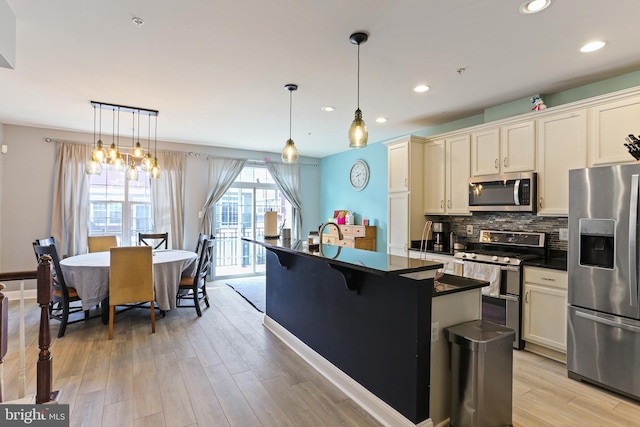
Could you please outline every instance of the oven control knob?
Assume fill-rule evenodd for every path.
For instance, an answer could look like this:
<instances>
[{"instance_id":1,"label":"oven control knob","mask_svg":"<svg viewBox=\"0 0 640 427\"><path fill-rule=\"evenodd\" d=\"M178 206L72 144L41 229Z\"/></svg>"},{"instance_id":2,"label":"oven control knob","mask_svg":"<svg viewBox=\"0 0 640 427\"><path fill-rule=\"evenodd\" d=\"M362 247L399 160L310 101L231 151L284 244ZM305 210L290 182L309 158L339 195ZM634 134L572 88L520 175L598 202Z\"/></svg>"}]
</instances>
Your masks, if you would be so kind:
<instances>
[{"instance_id":1,"label":"oven control knob","mask_svg":"<svg viewBox=\"0 0 640 427\"><path fill-rule=\"evenodd\" d=\"M498 257L497 256L493 256L492 259L493 261L497 261L498 259Z\"/></svg>"},{"instance_id":2,"label":"oven control knob","mask_svg":"<svg viewBox=\"0 0 640 427\"><path fill-rule=\"evenodd\" d=\"M473 259L477 258L476 257L476 254L474 253L470 253L472 254L468 254L468 258L469 257Z\"/></svg>"},{"instance_id":3,"label":"oven control knob","mask_svg":"<svg viewBox=\"0 0 640 427\"><path fill-rule=\"evenodd\" d=\"M509 263L510 262L510 258L509 257L505 257L503 261L506 263Z\"/></svg>"}]
</instances>

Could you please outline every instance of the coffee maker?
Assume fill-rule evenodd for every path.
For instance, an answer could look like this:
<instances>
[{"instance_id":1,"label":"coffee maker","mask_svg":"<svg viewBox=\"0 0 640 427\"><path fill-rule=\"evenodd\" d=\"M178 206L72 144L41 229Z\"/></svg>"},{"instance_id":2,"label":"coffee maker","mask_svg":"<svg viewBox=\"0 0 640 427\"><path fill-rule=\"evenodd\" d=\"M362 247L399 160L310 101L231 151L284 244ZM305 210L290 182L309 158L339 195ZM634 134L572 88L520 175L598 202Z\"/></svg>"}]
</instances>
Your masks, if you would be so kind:
<instances>
[{"instance_id":1,"label":"coffee maker","mask_svg":"<svg viewBox=\"0 0 640 427\"><path fill-rule=\"evenodd\" d=\"M434 241L433 250L438 251L445 252L449 251L449 223L439 222L433 222L433 243Z\"/></svg>"}]
</instances>

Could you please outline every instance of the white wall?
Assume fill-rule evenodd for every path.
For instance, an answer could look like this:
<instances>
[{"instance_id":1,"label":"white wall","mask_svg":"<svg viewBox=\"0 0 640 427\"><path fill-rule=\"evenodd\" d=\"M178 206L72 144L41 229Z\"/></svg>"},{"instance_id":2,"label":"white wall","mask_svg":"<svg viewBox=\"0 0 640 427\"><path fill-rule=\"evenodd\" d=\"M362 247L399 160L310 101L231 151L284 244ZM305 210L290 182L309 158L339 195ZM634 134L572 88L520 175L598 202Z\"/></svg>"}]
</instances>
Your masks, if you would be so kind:
<instances>
[{"instance_id":1,"label":"white wall","mask_svg":"<svg viewBox=\"0 0 640 427\"><path fill-rule=\"evenodd\" d=\"M52 198L55 164L55 142L45 143L45 137L67 141L93 143L93 134L11 125L0 125L0 143L8 145L8 153L0 156L0 272L32 270L37 266L32 247L33 239L50 236ZM199 229L198 212L206 200L208 181L208 168L207 155L261 160L267 157L279 159L280 154L174 143L158 141L158 149L198 153L203 156L187 155L185 173L185 249L194 249ZM320 221L320 168L315 166L304 166L319 164L319 159L300 157L303 201L303 237L312 229L316 229ZM120 144L129 147L132 141L121 137ZM17 288L17 283L7 283L9 291Z\"/></svg>"}]
</instances>

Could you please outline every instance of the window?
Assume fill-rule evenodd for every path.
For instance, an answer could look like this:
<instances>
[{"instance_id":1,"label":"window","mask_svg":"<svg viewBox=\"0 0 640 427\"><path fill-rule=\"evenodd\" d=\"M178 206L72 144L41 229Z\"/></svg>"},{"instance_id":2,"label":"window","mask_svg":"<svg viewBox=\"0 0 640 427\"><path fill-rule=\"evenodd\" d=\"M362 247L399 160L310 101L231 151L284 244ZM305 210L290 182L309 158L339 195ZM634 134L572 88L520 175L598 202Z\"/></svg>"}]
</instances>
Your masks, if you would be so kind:
<instances>
[{"instance_id":1,"label":"window","mask_svg":"<svg viewBox=\"0 0 640 427\"><path fill-rule=\"evenodd\" d=\"M264 236L264 213L268 211L278 211L278 226L291 227L293 218L291 205L277 187L271 176L265 167L253 166L245 166L233 184L221 199L216 203L213 228L216 236L216 258L215 277L221 277L239 275L249 275L264 272L265 264L265 255L264 248L242 241L241 237L259 238Z\"/></svg>"},{"instance_id":2,"label":"window","mask_svg":"<svg viewBox=\"0 0 640 427\"><path fill-rule=\"evenodd\" d=\"M137 236L139 232L152 232L153 228L150 187L150 178L148 172L140 171L138 181L128 181L124 173L114 171L111 165L105 164L101 175L90 175L89 180L89 217L88 236L105 235L116 235L119 245L125 246L137 244Z\"/></svg>"}]
</instances>

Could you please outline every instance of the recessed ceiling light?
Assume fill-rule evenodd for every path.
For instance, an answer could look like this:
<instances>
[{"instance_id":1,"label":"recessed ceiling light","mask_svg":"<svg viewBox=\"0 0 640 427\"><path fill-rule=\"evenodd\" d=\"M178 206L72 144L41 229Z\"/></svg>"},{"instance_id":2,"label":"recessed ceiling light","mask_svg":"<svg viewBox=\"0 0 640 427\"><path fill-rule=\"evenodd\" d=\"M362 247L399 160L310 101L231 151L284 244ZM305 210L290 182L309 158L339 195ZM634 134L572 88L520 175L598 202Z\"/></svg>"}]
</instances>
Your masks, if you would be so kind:
<instances>
[{"instance_id":1,"label":"recessed ceiling light","mask_svg":"<svg viewBox=\"0 0 640 427\"><path fill-rule=\"evenodd\" d=\"M324 106L320 109L322 109L322 111L329 112L335 111L335 107L331 106Z\"/></svg>"},{"instance_id":2,"label":"recessed ceiling light","mask_svg":"<svg viewBox=\"0 0 640 427\"><path fill-rule=\"evenodd\" d=\"M520 6L520 13L526 14L530 14L539 12L547 8L550 4L552 0L531 0L527 1Z\"/></svg>"},{"instance_id":3,"label":"recessed ceiling light","mask_svg":"<svg viewBox=\"0 0 640 427\"><path fill-rule=\"evenodd\" d=\"M606 42L602 41L595 41L588 43L581 47L580 51L584 53L592 52L600 49L606 45Z\"/></svg>"},{"instance_id":4,"label":"recessed ceiling light","mask_svg":"<svg viewBox=\"0 0 640 427\"><path fill-rule=\"evenodd\" d=\"M388 121L388 119L384 117L378 117L377 119L376 117L376 122L379 123L384 123Z\"/></svg>"},{"instance_id":5,"label":"recessed ceiling light","mask_svg":"<svg viewBox=\"0 0 640 427\"><path fill-rule=\"evenodd\" d=\"M430 88L429 86L425 85L419 85L412 89L416 92L421 93L427 92Z\"/></svg>"}]
</instances>

